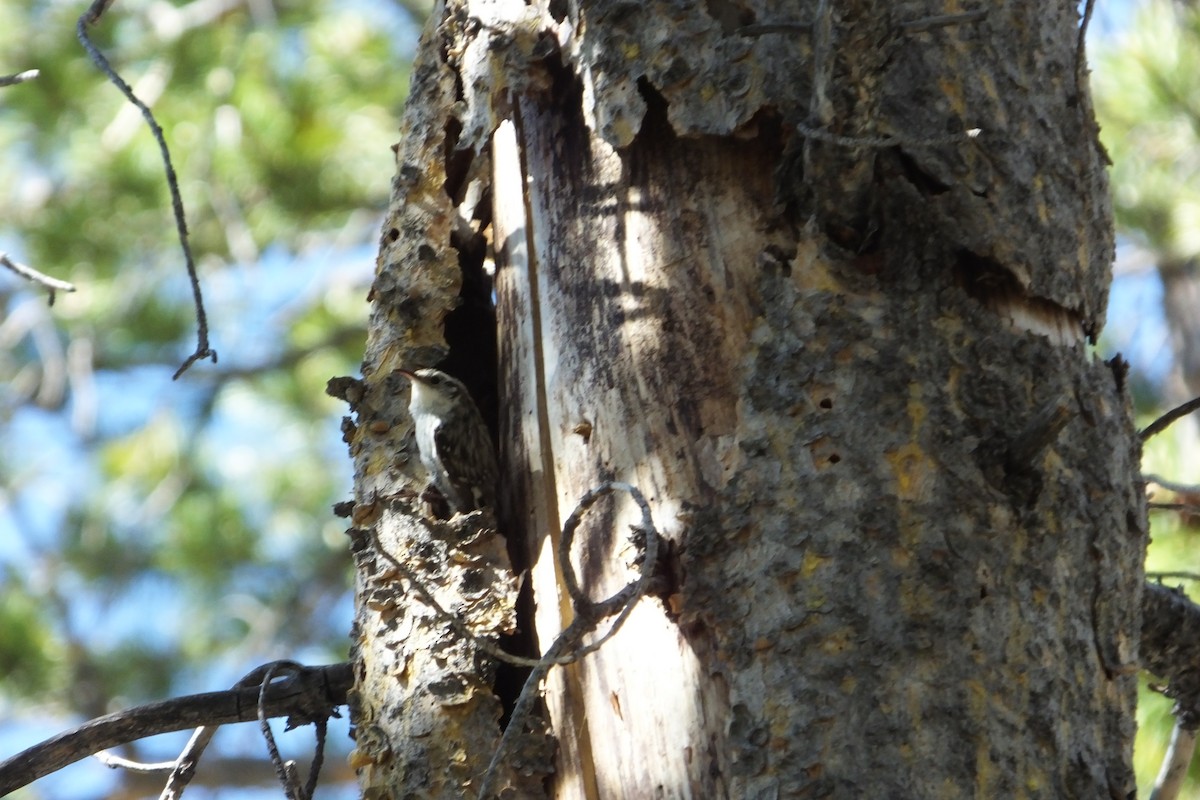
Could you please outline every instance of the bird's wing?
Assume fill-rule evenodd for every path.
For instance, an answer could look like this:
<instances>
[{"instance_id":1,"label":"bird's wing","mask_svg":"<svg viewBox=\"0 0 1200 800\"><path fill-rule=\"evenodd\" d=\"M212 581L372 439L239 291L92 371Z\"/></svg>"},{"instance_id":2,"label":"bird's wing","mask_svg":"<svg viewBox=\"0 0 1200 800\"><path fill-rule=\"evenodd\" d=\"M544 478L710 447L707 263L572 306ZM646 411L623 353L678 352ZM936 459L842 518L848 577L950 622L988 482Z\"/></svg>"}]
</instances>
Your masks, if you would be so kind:
<instances>
[{"instance_id":1,"label":"bird's wing","mask_svg":"<svg viewBox=\"0 0 1200 800\"><path fill-rule=\"evenodd\" d=\"M495 492L498 474L493 444L484 433L486 429L481 425L467 426L467 438L447 435L444 426L440 426L433 432L439 460L446 475L448 486L441 487L453 511L466 513L486 506L494 506Z\"/></svg>"}]
</instances>

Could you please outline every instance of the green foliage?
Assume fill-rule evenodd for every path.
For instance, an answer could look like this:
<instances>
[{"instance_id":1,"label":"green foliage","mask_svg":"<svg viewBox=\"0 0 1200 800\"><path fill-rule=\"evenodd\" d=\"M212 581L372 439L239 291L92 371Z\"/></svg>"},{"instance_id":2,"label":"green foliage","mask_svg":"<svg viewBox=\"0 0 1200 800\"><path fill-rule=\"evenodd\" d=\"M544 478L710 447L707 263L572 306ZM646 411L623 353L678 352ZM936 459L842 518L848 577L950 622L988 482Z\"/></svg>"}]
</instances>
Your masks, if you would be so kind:
<instances>
[{"instance_id":1,"label":"green foliage","mask_svg":"<svg viewBox=\"0 0 1200 800\"><path fill-rule=\"evenodd\" d=\"M1200 63L1200 8L1161 0L1147 0L1139 5L1134 19L1110 39L1092 47L1095 70L1092 77L1103 142L1112 160L1113 195L1120 235L1133 238L1157 260L1160 269L1174 269L1200 255ZM1172 703L1150 689L1150 681L1142 680L1135 759L1139 786L1146 790L1154 783L1173 727ZM1200 553L1196 540L1200 530L1175 512L1151 512L1152 541L1147 560L1148 572L1200 572ZM1143 460L1143 472L1183 483L1197 483L1200 472L1174 430L1149 441ZM1193 767L1183 798L1200 798L1200 770ZM1200 598L1195 581L1167 579L1169 586L1182 584L1193 598ZM1160 489L1152 499L1169 502L1180 500ZM1144 403L1146 425L1157 414Z\"/></svg>"},{"instance_id":2,"label":"green foliage","mask_svg":"<svg viewBox=\"0 0 1200 800\"><path fill-rule=\"evenodd\" d=\"M1149 549L1146 568L1148 573L1164 572L1200 574L1200 518L1186 516L1174 511L1151 511L1152 544ZM1147 787L1153 784L1171 735L1174 719L1171 715L1172 702L1150 689L1151 681L1142 680L1139 700L1138 735L1135 750L1135 762L1140 786ZM1148 441L1143 459L1143 473L1192 484L1200 483L1197 466L1190 458L1191 447L1169 431ZM1200 767L1193 762L1187 786L1181 796L1184 800L1200 798ZM1166 578L1162 581L1169 586L1181 586L1193 600L1200 600L1200 587L1194 579ZM1189 497L1179 497L1159 487L1151 498L1155 502L1188 502ZM1143 425L1151 423L1152 417L1142 420Z\"/></svg>"},{"instance_id":3,"label":"green foliage","mask_svg":"<svg viewBox=\"0 0 1200 800\"><path fill-rule=\"evenodd\" d=\"M10 568L0 592L0 674L5 675L5 684L9 692L35 696L56 688L59 676L54 667L59 660L58 643L44 625L44 609L39 607L34 596L23 581L17 579Z\"/></svg>"},{"instance_id":4,"label":"green foliage","mask_svg":"<svg viewBox=\"0 0 1200 800\"><path fill-rule=\"evenodd\" d=\"M1112 175L1114 203L1121 232L1137 235L1166 262L1179 262L1200 254L1200 86L1200 7L1161 0L1148 0L1139 7L1134 23L1095 51L1096 66L1092 77L1102 140L1113 162Z\"/></svg>"},{"instance_id":5,"label":"green foliage","mask_svg":"<svg viewBox=\"0 0 1200 800\"><path fill-rule=\"evenodd\" d=\"M175 4L136 0L113 5L89 32L134 91L152 107L173 154L220 364L198 363L175 385L167 379L195 343L195 318L157 144L139 114L91 63L75 39L76 17L87 5L24 1L0 3L0 75L39 68L40 78L0 92L0 251L79 288L47 308L45 292L0 269L0 486L0 675L0 707L71 715L221 686L262 661L283 656L332 661L345 658L351 570L346 542L329 506L349 493L348 462L337 427L344 408L323 394L328 377L356 372L364 341L371 253L390 188L394 144L417 22L386 3Z\"/></svg>"},{"instance_id":6,"label":"green foliage","mask_svg":"<svg viewBox=\"0 0 1200 800\"><path fill-rule=\"evenodd\" d=\"M277 242L295 241L298 234L341 226L350 210L382 205L387 187L378 178L389 165L390 132L407 77L394 46L362 13L336 9L336 4L293 5L272 24L257 23L247 8L239 8L207 24L186 27L180 11L130 3L112 11L90 30L137 93L152 106L174 152L196 252L232 261ZM5 113L21 121L0 134L5 150L33 148L36 161L12 159L0 169L5 182L25 183L34 197L17 195L1 208L25 241L25 260L57 275L86 263L99 276L112 276L140 260L173 257L173 227L158 149L139 115L86 59L74 40L74 6L54 4L51 19L32 29L28 20L0 27L0 51L11 64L40 67L43 76L3 95Z\"/></svg>"}]
</instances>

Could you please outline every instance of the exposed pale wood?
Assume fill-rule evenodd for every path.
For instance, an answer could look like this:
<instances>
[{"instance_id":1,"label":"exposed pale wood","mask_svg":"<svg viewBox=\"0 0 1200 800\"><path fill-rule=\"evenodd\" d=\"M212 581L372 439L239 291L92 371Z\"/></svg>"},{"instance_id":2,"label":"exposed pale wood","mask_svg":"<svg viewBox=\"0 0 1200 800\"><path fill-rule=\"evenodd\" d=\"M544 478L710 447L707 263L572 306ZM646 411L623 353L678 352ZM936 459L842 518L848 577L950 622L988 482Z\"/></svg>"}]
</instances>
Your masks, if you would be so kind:
<instances>
[{"instance_id":1,"label":"exposed pale wood","mask_svg":"<svg viewBox=\"0 0 1200 800\"><path fill-rule=\"evenodd\" d=\"M569 616L551 552L562 521L585 490L610 477L640 486L673 548L664 560L664 596L643 601L619 636L580 664L551 672L548 705L559 744L555 797L1123 797L1133 788L1130 763L1146 506L1136 489L1138 447L1120 365L1095 362L1083 346L1102 323L1112 251L1111 212L1085 84L1076 85L1075 10L1068 4L1011 3L958 25L906 28L906 8L878 1L721 4L587 2L545 5L457 0L437 20L438 88L414 102L443 103L409 153L436 161L406 192L436 258L403 262L408 305L385 309L392 332L372 334L368 367L386 363L393 342L432 347L456 282L444 248L457 213L439 192L446 155L492 184L510 545L532 562L538 636L544 649ZM586 518L574 557L587 592L605 596L630 579L629 510L616 503ZM756 32L787 21L810 25L794 35ZM978 126L983 136L945 144L945 135ZM417 301L412 335L394 318ZM448 153L444 131L462 132Z\"/></svg>"},{"instance_id":2,"label":"exposed pale wood","mask_svg":"<svg viewBox=\"0 0 1200 800\"><path fill-rule=\"evenodd\" d=\"M498 266L496 282L499 314L505 321L500 351L507 381L503 396L502 437L502 460L512 471L508 487L514 512L505 515L518 530L509 530L511 537L525 537L526 562L540 566L529 575L537 605L533 623L540 637L543 652L573 618L569 601L561 587L561 574L554 556L562 527L555 486L557 475L546 417L543 370L543 332L537 285L537 265L530 256L523 175L513 125L506 121L493 136L495 211L493 222ZM596 797L596 791L589 728L576 665L552 670L545 681L545 699L552 719L578 721L558 728L556 796L562 798Z\"/></svg>"},{"instance_id":3,"label":"exposed pale wood","mask_svg":"<svg viewBox=\"0 0 1200 800\"><path fill-rule=\"evenodd\" d=\"M1138 560L1145 538L1131 481L1136 448L1118 374L1087 359L1080 345L1102 306L1110 243L1103 236L1034 255L1025 248L1059 226L1078 237L1091 230L1071 218L1097 199L1040 207L1037 234L983 241L1031 212L970 197L974 181L992 197L1021 194L979 159L1000 157L1018 175L1055 145L1045 140L914 149L904 156L947 181L946 191L925 194L888 151L807 144L795 203L811 217L781 218L776 181L791 134L767 124L747 126L737 138L685 138L722 118L722 105L690 106L674 88L655 85L669 103L619 85L620 52L648 71L686 50L693 88L754 63L705 61L720 48L689 48L689 38L721 37L701 13L682 26L658 3L632 19L586 7L588 46L572 43L582 88L561 76L552 91L519 100L517 120L525 204L542 367L507 364L546 395L541 446L549 448L560 519L584 489L609 476L640 485L654 503L664 532L682 545L676 615L647 602L622 634L579 669L586 711L554 722L556 730L590 735L600 796L733 797L804 792L933 797L952 785L991 797L1042 785L1050 795L1127 787L1133 684L1129 670L1137 628ZM816 121L854 136L922 136L953 113L938 103L909 114L887 104L892 59L867 54L867 43L892 34L879 6L847 4L829 31L825 105ZM589 526L579 560L597 595L626 581L620 511ZM1029 455L1016 439L1063 397L1074 419L1047 447ZM1050 762L1009 723L1014 718L1072 730ZM1056 175L1070 185L1102 186L1096 152L1085 134L1069 152L1075 172ZM1085 670L1066 685L1046 664L1065 661ZM1068 47L1073 32L1049 13L1040 21ZM959 57L926 40L916 62ZM1023 662L1010 650L1012 640L1047 655ZM937 33L974 42L994 30ZM1083 263L1056 273L1067 254L1089 253ZM857 103L852 85L879 96ZM1099 767L1071 766L1075 751ZM1008 464L1009 447L1031 463Z\"/></svg>"},{"instance_id":4,"label":"exposed pale wood","mask_svg":"<svg viewBox=\"0 0 1200 800\"><path fill-rule=\"evenodd\" d=\"M706 502L705 474L723 482L737 409L729 371L745 349L753 294L731 279L729 260L743 273L755 270L756 247L740 236L761 228L736 212L761 213L771 196L767 164L747 146L690 149L691 159L673 159L675 187L649 180L630 186L620 157L602 141L593 141L589 153L571 153L560 136L563 121L529 103L521 108L525 163L534 178L529 192L543 348L548 434L561 517L584 491L609 477L639 485L655 505L663 534L679 541L694 508ZM666 786L666 796L709 796L722 790L719 775L727 769L728 753L716 747L699 757L699 743L721 740L730 713L722 685L707 679L703 663L659 602L643 603L617 638L578 667L586 700L585 719L601 796L647 796ZM592 596L607 596L630 578L628 564L633 552L623 534L635 519L630 509L620 508L585 525L580 567ZM562 183L563 174L580 167L594 171L583 186ZM595 197L596 204L581 210L576 196ZM552 574L552 566L542 558L534 574ZM572 728L566 719L555 730ZM740 179L757 173L757 182ZM660 226L664 214L673 225Z\"/></svg>"}]
</instances>

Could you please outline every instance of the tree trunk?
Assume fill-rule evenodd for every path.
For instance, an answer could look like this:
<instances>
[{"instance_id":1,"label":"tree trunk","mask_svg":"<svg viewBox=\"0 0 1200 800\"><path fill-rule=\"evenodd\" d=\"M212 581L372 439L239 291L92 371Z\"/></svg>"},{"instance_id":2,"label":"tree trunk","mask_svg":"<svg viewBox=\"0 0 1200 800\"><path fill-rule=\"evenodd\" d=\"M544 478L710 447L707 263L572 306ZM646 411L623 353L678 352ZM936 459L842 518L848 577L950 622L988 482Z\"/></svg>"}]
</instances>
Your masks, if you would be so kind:
<instances>
[{"instance_id":1,"label":"tree trunk","mask_svg":"<svg viewBox=\"0 0 1200 800\"><path fill-rule=\"evenodd\" d=\"M1167 386L1168 400L1178 404L1200 395L1200 309L1200 271L1194 258L1183 261L1169 261L1165 256L1158 267L1163 286L1163 310L1171 338L1171 348L1176 358ZM1195 425L1189 419L1190 435L1195 437Z\"/></svg>"},{"instance_id":2,"label":"tree trunk","mask_svg":"<svg viewBox=\"0 0 1200 800\"><path fill-rule=\"evenodd\" d=\"M410 590L392 596L376 548L395 537L419 544L428 529L407 504L370 505L419 480L416 458L396 463L407 428L403 394L389 394L390 369L443 357L439 328L481 257L478 239L490 221L496 264L501 454L508 478L500 523L517 568L530 563L536 633L543 651L573 615L554 555L563 522L585 491L610 478L641 488L670 547L659 563L658 597L641 600L623 630L590 657L549 673L545 699L558 747L550 793L555 797L1124 797L1133 791L1131 756L1145 507L1136 485L1138 451L1120 362L1100 363L1087 351L1103 320L1113 247L1110 212L1072 4L1018 2L953 19L882 2L705 4L584 2L542 8L463 0L434 11L407 114L392 216L385 228L359 421L355 429L360 570L358 756L367 789L442 798L471 793L495 745L497 709L473 645L456 639ZM585 517L572 556L588 595L603 598L633 577L632 504L614 501ZM444 537L442 566L419 565L460 613L485 609L479 631L499 635L511 624L502 560L484 532L469 557L486 561L492 600L454 604L458 544ZM470 689L470 703L427 703L446 670ZM450 338L449 354L467 364L475 350Z\"/></svg>"}]
</instances>

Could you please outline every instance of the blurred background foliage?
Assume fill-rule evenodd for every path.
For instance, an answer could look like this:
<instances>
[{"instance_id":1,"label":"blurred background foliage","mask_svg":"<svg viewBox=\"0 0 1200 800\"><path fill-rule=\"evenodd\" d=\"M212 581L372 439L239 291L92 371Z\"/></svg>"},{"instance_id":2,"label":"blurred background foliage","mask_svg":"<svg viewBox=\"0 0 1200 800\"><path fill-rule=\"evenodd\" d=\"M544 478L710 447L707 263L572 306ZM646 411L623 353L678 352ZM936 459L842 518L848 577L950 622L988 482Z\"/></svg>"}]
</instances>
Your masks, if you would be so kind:
<instances>
[{"instance_id":1,"label":"blurred background foliage","mask_svg":"<svg viewBox=\"0 0 1200 800\"><path fill-rule=\"evenodd\" d=\"M1169 0L1142 0L1131 4L1126 19L1089 43L1092 81L1103 142L1113 162L1111 176L1119 239L1116 285L1151 285L1160 302L1131 319L1111 320L1108 328L1157 329L1151 337L1164 356L1162 368L1152 369L1133 360L1138 373L1140 423L1143 427L1163 410L1200 394L1200 129L1200 8L1194 3ZM1146 444L1142 471L1148 478L1153 502L1200 504L1200 454L1197 447L1200 425L1188 418ZM1152 510L1147 572L1200 574L1200 515ZM1143 675L1135 762L1142 792L1149 794L1172 730L1171 703L1151 689L1152 679ZM1200 585L1192 578L1174 575L1161 579L1168 585L1181 585L1194 600L1200 600ZM1182 797L1200 800L1200 768L1194 763Z\"/></svg>"},{"instance_id":2,"label":"blurred background foliage","mask_svg":"<svg viewBox=\"0 0 1200 800\"><path fill-rule=\"evenodd\" d=\"M83 2L8 0L0 4L0 75L39 68L39 79L0 91L0 252L80 287L48 307L45 292L0 269L0 758L87 717L167 696L220 688L265 660L281 657L322 664L346 657L352 575L342 530L329 505L350 495L350 469L337 425L344 408L323 394L329 376L358 373L376 240L393 170L392 152L413 47L429 2L374 0L119 0L91 30L93 39L157 116L172 146L220 363L200 362L174 384L169 377L194 346L194 317L157 149L140 116L89 62L74 38ZM1110 153L1120 242L1110 319L1100 350L1128 354L1143 426L1163 408L1200 393L1200 182L1200 12L1189 3L1144 0L1099 4L1088 45L1102 138ZM197 779L231 787L220 796L257 796L244 786L271 786L256 731L222 730ZM154 793L157 783L81 764L33 787L26 797L131 797ZM1196 517L1155 512L1148 570L1200 572ZM1200 484L1196 425L1187 423L1149 443L1145 472ZM1139 705L1138 784L1150 786L1170 730L1169 704L1147 688ZM173 758L182 740L138 743L127 756ZM1153 485L1156 501L1193 498ZM334 768L345 738L331 731Z\"/></svg>"},{"instance_id":3,"label":"blurred background foliage","mask_svg":"<svg viewBox=\"0 0 1200 800\"><path fill-rule=\"evenodd\" d=\"M86 2L7 0L0 4L0 75L38 69L38 79L0 90L0 253L79 287L48 305L45 292L0 268L0 718L0 759L74 722L142 702L228 686L257 664L280 657L318 665L346 659L352 606L349 550L330 504L350 497L352 474L338 426L345 407L323 394L330 376L359 374L376 240L390 189L399 116L409 81L408 67L429 3L376 0L119 0L88 31L164 128L178 174L219 363L198 362L175 383L169 378L195 345L195 317L158 149L141 116L88 60L74 32ZM156 793L137 780L89 764L36 784L28 797L116 797ZM199 773L222 785L257 783L232 767L244 753L263 754L262 742L222 731ZM156 761L180 747L139 743L127 755ZM344 730L330 735L334 771L348 748Z\"/></svg>"},{"instance_id":4,"label":"blurred background foliage","mask_svg":"<svg viewBox=\"0 0 1200 800\"><path fill-rule=\"evenodd\" d=\"M1102 138L1112 160L1113 196L1119 230L1126 247L1117 269L1125 274L1154 271L1162 286L1162 305L1173 362L1157 393L1173 402L1200 395L1200 275L1197 271L1197 258L1200 253L1200 108L1200 12L1195 4L1160 0L1140 0L1127 25L1093 46L1093 83Z\"/></svg>"}]
</instances>

